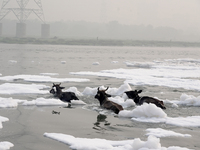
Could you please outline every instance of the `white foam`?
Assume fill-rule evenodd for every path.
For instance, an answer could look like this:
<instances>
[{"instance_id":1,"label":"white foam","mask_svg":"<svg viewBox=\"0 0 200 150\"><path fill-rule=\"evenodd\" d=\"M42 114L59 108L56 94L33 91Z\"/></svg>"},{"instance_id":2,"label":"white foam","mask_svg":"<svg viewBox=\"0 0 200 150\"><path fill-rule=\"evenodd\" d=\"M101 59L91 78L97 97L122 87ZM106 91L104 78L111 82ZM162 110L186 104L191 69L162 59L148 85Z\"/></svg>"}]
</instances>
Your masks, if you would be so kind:
<instances>
[{"instance_id":1,"label":"white foam","mask_svg":"<svg viewBox=\"0 0 200 150\"><path fill-rule=\"evenodd\" d=\"M180 96L180 100L178 101L173 101L175 104L189 106L200 106L200 96L196 97L192 95L188 95L184 93Z\"/></svg>"},{"instance_id":2,"label":"white foam","mask_svg":"<svg viewBox=\"0 0 200 150\"><path fill-rule=\"evenodd\" d=\"M75 78L54 78L49 76L37 75L17 75L13 76L6 76L0 77L0 80L7 81L22 80L30 82L86 82L90 81L89 79Z\"/></svg>"},{"instance_id":3,"label":"white foam","mask_svg":"<svg viewBox=\"0 0 200 150\"><path fill-rule=\"evenodd\" d=\"M199 127L200 125L200 116L189 116L187 117L173 117L175 118L171 117L162 118L152 117L147 118L145 117L131 118L131 120L141 122L159 123L163 123L170 124L175 126L188 127Z\"/></svg>"},{"instance_id":4,"label":"white foam","mask_svg":"<svg viewBox=\"0 0 200 150\"><path fill-rule=\"evenodd\" d=\"M159 128L149 128L145 130L147 131L145 132L149 132L145 134L148 135L146 136L152 135L159 138L164 137L169 137L173 136L178 137L191 137L191 135L189 134L183 134L175 132L170 130L166 130Z\"/></svg>"},{"instance_id":5,"label":"white foam","mask_svg":"<svg viewBox=\"0 0 200 150\"><path fill-rule=\"evenodd\" d=\"M0 142L0 150L7 150L14 146L15 145L9 142L5 141L4 142Z\"/></svg>"},{"instance_id":6,"label":"white foam","mask_svg":"<svg viewBox=\"0 0 200 150\"><path fill-rule=\"evenodd\" d=\"M186 148L177 147L179 146L174 147L174 146L166 148L161 146L160 139L153 136L149 136L147 139L147 141L143 141L138 138L132 140L114 141L103 139L96 138L92 139L86 138L77 138L73 136L65 134L57 133L44 133L44 136L64 143L68 145L71 149L88 150L93 150L91 149L100 150L140 150L154 150L152 149L161 150L190 150Z\"/></svg>"},{"instance_id":7,"label":"white foam","mask_svg":"<svg viewBox=\"0 0 200 150\"><path fill-rule=\"evenodd\" d=\"M187 117L177 117L173 118L171 117L167 117L167 119L165 123L167 124L176 125L174 126L189 127L200 127L200 116L189 116Z\"/></svg>"},{"instance_id":8,"label":"white foam","mask_svg":"<svg viewBox=\"0 0 200 150\"><path fill-rule=\"evenodd\" d=\"M45 94L50 92L46 90L42 90L48 88L49 88L49 87L45 85L31 84L21 84L7 83L3 83L5 84L1 84L0 87L0 94Z\"/></svg>"},{"instance_id":9,"label":"white foam","mask_svg":"<svg viewBox=\"0 0 200 150\"><path fill-rule=\"evenodd\" d=\"M179 107L179 105L186 106L200 106L200 96L194 97L196 96L190 95L186 95L188 94L185 93L181 94L181 95L179 100L164 100L165 103L171 104L172 107Z\"/></svg>"},{"instance_id":10,"label":"white foam","mask_svg":"<svg viewBox=\"0 0 200 150\"><path fill-rule=\"evenodd\" d=\"M138 105L135 109L131 110L124 110L119 112L119 117L125 117L134 118L132 117L137 118L147 118L145 119L152 118L166 118L167 116L167 115L162 109L157 107L157 106L153 104L149 104L145 103L143 105L139 106Z\"/></svg>"},{"instance_id":11,"label":"white foam","mask_svg":"<svg viewBox=\"0 0 200 150\"><path fill-rule=\"evenodd\" d=\"M119 96L114 96L116 97L110 97L108 98L109 100L121 105L124 109L125 108L131 107L136 105L134 101L131 99L123 100L125 99Z\"/></svg>"},{"instance_id":12,"label":"white foam","mask_svg":"<svg viewBox=\"0 0 200 150\"><path fill-rule=\"evenodd\" d=\"M117 61L112 61L112 63L116 64L117 63L119 62Z\"/></svg>"},{"instance_id":13,"label":"white foam","mask_svg":"<svg viewBox=\"0 0 200 150\"><path fill-rule=\"evenodd\" d=\"M17 61L15 60L9 60L10 63L17 63Z\"/></svg>"},{"instance_id":14,"label":"white foam","mask_svg":"<svg viewBox=\"0 0 200 150\"><path fill-rule=\"evenodd\" d=\"M132 90L129 84L125 83L123 84L118 88L111 88L110 86L106 92L107 93L111 95L123 95L125 91L129 91ZM93 88L89 87L86 87L82 93L84 94L82 95L96 95L97 93L97 91L98 87ZM108 87L103 86L99 86L99 89L102 90L106 89Z\"/></svg>"},{"instance_id":15,"label":"white foam","mask_svg":"<svg viewBox=\"0 0 200 150\"><path fill-rule=\"evenodd\" d=\"M19 104L26 102L26 100L22 100L10 98L4 98L0 97L0 108L16 108L18 105Z\"/></svg>"},{"instance_id":16,"label":"white foam","mask_svg":"<svg viewBox=\"0 0 200 150\"><path fill-rule=\"evenodd\" d=\"M69 104L58 99L53 98L48 99L41 97L34 100L26 101L28 100L22 100L10 98L1 98L0 96L0 108L16 108L19 106L17 105L30 106L62 106L67 107ZM74 105L85 105L86 103L81 100L71 100L71 104Z\"/></svg>"},{"instance_id":17,"label":"white foam","mask_svg":"<svg viewBox=\"0 0 200 150\"><path fill-rule=\"evenodd\" d=\"M180 58L178 59L165 59L166 62L169 62L179 64L184 64L185 63L191 65L189 66L194 66L200 64L200 59L186 58Z\"/></svg>"},{"instance_id":18,"label":"white foam","mask_svg":"<svg viewBox=\"0 0 200 150\"><path fill-rule=\"evenodd\" d=\"M118 88L109 88L107 91L108 94L115 95L123 95L125 91L129 91L132 90L129 84L125 83L123 84Z\"/></svg>"},{"instance_id":19,"label":"white foam","mask_svg":"<svg viewBox=\"0 0 200 150\"><path fill-rule=\"evenodd\" d=\"M95 95L97 92L97 88L85 87L84 91L81 93L84 95Z\"/></svg>"},{"instance_id":20,"label":"white foam","mask_svg":"<svg viewBox=\"0 0 200 150\"><path fill-rule=\"evenodd\" d=\"M71 100L71 104L74 105L85 105L86 103L81 100Z\"/></svg>"},{"instance_id":21,"label":"white foam","mask_svg":"<svg viewBox=\"0 0 200 150\"><path fill-rule=\"evenodd\" d=\"M166 113L160 108L156 106L153 104L149 104L145 103L144 105L138 106L132 110L123 110L119 112L118 116L120 117L124 117L131 118L131 120L141 122L162 123L171 124L171 125L185 127L199 127L200 125L200 116L196 116L180 117L168 117Z\"/></svg>"},{"instance_id":22,"label":"white foam","mask_svg":"<svg viewBox=\"0 0 200 150\"><path fill-rule=\"evenodd\" d=\"M53 76L60 75L57 73L40 73L42 75L46 75Z\"/></svg>"},{"instance_id":23,"label":"white foam","mask_svg":"<svg viewBox=\"0 0 200 150\"><path fill-rule=\"evenodd\" d=\"M196 90L200 91L200 81L195 78L199 78L200 70L199 66L195 64L192 65L188 64L183 64L179 65L178 63L169 65L167 64L157 65L153 63L147 62L148 63L140 62L142 63L135 62L137 63L131 64L135 67L139 67L137 68L131 69L127 69L119 68L121 69L104 70L97 72L81 71L83 72L71 72L70 74L78 75L95 76L109 77L121 79L125 79L125 83L128 83L132 85L145 85L164 86L176 88L183 88L189 90ZM130 62L128 65L131 66ZM187 79L190 78L192 79Z\"/></svg>"},{"instance_id":24,"label":"white foam","mask_svg":"<svg viewBox=\"0 0 200 150\"><path fill-rule=\"evenodd\" d=\"M198 59L186 58L183 58L179 59L166 59L163 61L154 60L153 62L137 62L133 61L133 62L128 61L130 62L125 62L125 64L129 67L147 68L160 69L164 69L181 70L199 70L199 68L200 60Z\"/></svg>"},{"instance_id":25,"label":"white foam","mask_svg":"<svg viewBox=\"0 0 200 150\"><path fill-rule=\"evenodd\" d=\"M63 92L74 92L75 94L75 95L79 96L83 96L83 94L79 91L78 90L76 87L71 87L66 90L63 90Z\"/></svg>"},{"instance_id":26,"label":"white foam","mask_svg":"<svg viewBox=\"0 0 200 150\"><path fill-rule=\"evenodd\" d=\"M10 121L9 120L9 119L5 117L1 116L0 117L0 129L3 127L2 122Z\"/></svg>"},{"instance_id":27,"label":"white foam","mask_svg":"<svg viewBox=\"0 0 200 150\"><path fill-rule=\"evenodd\" d=\"M66 61L63 60L62 62L61 60L61 64L66 64Z\"/></svg>"},{"instance_id":28,"label":"white foam","mask_svg":"<svg viewBox=\"0 0 200 150\"><path fill-rule=\"evenodd\" d=\"M93 62L93 65L100 65L100 63L98 62Z\"/></svg>"},{"instance_id":29,"label":"white foam","mask_svg":"<svg viewBox=\"0 0 200 150\"><path fill-rule=\"evenodd\" d=\"M24 102L22 105L26 106L30 106L34 105L39 106L66 106L67 108L68 104L69 103L62 102L61 100L57 99L47 99L40 97L42 98L37 98L36 100L28 101Z\"/></svg>"},{"instance_id":30,"label":"white foam","mask_svg":"<svg viewBox=\"0 0 200 150\"><path fill-rule=\"evenodd\" d=\"M154 66L156 64L152 63L149 63L151 62L147 63L149 62L125 62L125 63L128 67L132 67L145 68L150 68Z\"/></svg>"}]
</instances>

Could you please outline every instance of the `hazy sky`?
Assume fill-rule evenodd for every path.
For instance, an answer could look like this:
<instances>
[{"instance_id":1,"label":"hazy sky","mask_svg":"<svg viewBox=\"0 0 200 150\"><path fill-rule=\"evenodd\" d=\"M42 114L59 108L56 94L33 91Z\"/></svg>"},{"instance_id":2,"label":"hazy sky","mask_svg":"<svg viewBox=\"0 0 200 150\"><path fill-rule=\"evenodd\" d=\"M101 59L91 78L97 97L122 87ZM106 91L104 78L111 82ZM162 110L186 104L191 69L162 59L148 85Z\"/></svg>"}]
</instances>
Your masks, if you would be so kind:
<instances>
[{"instance_id":1,"label":"hazy sky","mask_svg":"<svg viewBox=\"0 0 200 150\"><path fill-rule=\"evenodd\" d=\"M156 27L159 26L167 26L174 27L178 29L187 29L200 30L200 0L42 0L42 3L45 16L45 20L48 22L53 21L62 21L60 20L66 21L70 20L71 21L78 21L82 20L92 22L102 22L117 21L122 24L140 25L141 24L148 25L150 24ZM0 0L1 3L4 0Z\"/></svg>"}]
</instances>

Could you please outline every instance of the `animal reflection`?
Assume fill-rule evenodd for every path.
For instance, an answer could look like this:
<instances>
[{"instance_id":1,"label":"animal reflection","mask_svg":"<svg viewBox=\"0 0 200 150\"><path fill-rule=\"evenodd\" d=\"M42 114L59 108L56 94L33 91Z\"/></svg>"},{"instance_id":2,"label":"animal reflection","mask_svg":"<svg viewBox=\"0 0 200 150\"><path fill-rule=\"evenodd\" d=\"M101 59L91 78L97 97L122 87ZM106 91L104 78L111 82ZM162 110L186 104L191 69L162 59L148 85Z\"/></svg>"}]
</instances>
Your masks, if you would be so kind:
<instances>
[{"instance_id":1,"label":"animal reflection","mask_svg":"<svg viewBox=\"0 0 200 150\"><path fill-rule=\"evenodd\" d=\"M61 85L61 83L59 84L55 84L53 83L52 89L48 92L52 93L55 97L57 97L61 100L65 102L67 102L71 103L71 100L79 100L77 96L76 96L74 92L62 92L62 89L66 88L64 87L59 86Z\"/></svg>"},{"instance_id":2,"label":"animal reflection","mask_svg":"<svg viewBox=\"0 0 200 150\"><path fill-rule=\"evenodd\" d=\"M107 91L109 87L108 87L104 90L99 90L99 88L98 86L97 93L95 96L95 98L99 100L100 106L106 109L111 110L115 113L118 114L119 112L119 111L123 110L123 107L120 105L116 103L109 100L108 101L108 97L111 97L111 95L107 94L106 91Z\"/></svg>"},{"instance_id":3,"label":"animal reflection","mask_svg":"<svg viewBox=\"0 0 200 150\"><path fill-rule=\"evenodd\" d=\"M102 123L104 123L104 126L107 126L111 124L107 122L109 121L106 121L107 116L102 114L99 114L97 117L97 122L94 123L95 127L94 125L93 129L97 130L101 130L104 129L102 130L106 129L102 127L99 125Z\"/></svg>"},{"instance_id":4,"label":"animal reflection","mask_svg":"<svg viewBox=\"0 0 200 150\"><path fill-rule=\"evenodd\" d=\"M133 91L126 91L125 93L127 94L128 98L133 99L136 104L138 105L142 105L144 103L152 103L156 105L158 107L163 108L161 109L166 109L166 107L164 105L163 101L161 101L155 98L147 96L140 97L138 94L142 92L142 90L137 91L137 90Z\"/></svg>"}]
</instances>

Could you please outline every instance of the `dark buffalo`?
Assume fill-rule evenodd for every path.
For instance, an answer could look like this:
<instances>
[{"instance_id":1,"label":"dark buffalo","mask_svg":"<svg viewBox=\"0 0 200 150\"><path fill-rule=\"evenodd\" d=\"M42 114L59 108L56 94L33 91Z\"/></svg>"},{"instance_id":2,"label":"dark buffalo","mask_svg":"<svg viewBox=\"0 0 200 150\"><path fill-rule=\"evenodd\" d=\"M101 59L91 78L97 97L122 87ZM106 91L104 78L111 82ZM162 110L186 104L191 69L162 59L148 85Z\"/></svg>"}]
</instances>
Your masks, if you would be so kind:
<instances>
[{"instance_id":1,"label":"dark buffalo","mask_svg":"<svg viewBox=\"0 0 200 150\"><path fill-rule=\"evenodd\" d=\"M109 100L108 101L108 97L110 97L112 96L106 93L107 89L108 90L108 86L106 90L99 90L99 87L97 90L97 95L96 93L95 98L99 100L100 104L100 106L109 110L113 110L112 111L117 114L119 113L119 111L123 110L123 107L120 105L116 103Z\"/></svg>"},{"instance_id":2,"label":"dark buffalo","mask_svg":"<svg viewBox=\"0 0 200 150\"><path fill-rule=\"evenodd\" d=\"M133 99L134 101L137 105L141 105L145 102L148 103L152 103L156 105L158 107L163 108L161 109L166 109L166 107L164 105L163 101L161 101L155 98L147 96L140 97L138 94L142 92L142 90L137 91L137 90L133 91L126 91L125 93L127 94L128 98Z\"/></svg>"},{"instance_id":3,"label":"dark buffalo","mask_svg":"<svg viewBox=\"0 0 200 150\"><path fill-rule=\"evenodd\" d=\"M66 88L64 87L59 86L61 85L61 83L59 84L55 84L53 83L52 89L50 90L50 94L51 93L56 97L57 97L61 100L65 102L70 102L71 104L71 100L79 100L75 94L74 92L62 92L62 89Z\"/></svg>"}]
</instances>

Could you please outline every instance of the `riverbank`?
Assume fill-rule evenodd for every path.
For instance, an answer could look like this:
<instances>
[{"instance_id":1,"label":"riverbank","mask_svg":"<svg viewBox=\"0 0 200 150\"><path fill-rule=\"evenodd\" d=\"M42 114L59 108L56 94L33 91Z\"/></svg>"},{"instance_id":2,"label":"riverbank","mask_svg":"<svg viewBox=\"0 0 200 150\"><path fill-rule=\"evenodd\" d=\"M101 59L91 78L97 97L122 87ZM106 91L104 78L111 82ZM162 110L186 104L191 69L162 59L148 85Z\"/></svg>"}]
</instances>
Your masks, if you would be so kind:
<instances>
[{"instance_id":1,"label":"riverbank","mask_svg":"<svg viewBox=\"0 0 200 150\"><path fill-rule=\"evenodd\" d=\"M42 38L38 38L28 37L24 38L8 37L0 37L0 43L15 44L40 44L45 45L43 44L52 45L77 45L96 46L137 46L156 47L200 47L200 42L194 42L174 41L154 41L136 40L123 40L105 39L101 39L97 38L91 39L77 39L57 38L58 37L50 38L45 38L47 39Z\"/></svg>"}]
</instances>

